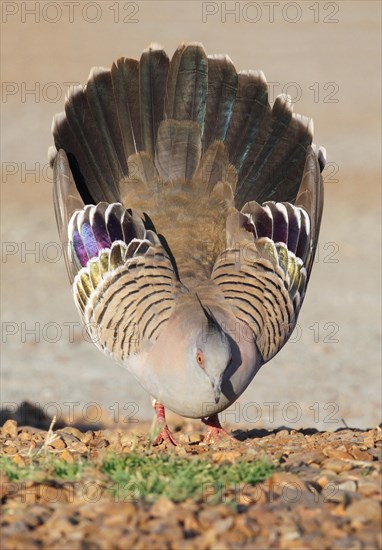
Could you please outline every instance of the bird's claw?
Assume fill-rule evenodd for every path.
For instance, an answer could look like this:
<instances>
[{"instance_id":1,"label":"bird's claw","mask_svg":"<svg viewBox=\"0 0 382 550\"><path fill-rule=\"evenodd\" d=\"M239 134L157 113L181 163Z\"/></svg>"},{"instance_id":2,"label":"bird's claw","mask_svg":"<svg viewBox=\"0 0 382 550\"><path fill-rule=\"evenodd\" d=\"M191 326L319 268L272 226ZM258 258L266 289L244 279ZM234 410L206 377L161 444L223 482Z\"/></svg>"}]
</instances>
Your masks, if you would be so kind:
<instances>
[{"instance_id":1,"label":"bird's claw","mask_svg":"<svg viewBox=\"0 0 382 550\"><path fill-rule=\"evenodd\" d=\"M154 399L153 402L153 406L155 410L157 417L158 427L160 428L160 432L156 437L153 443L154 447L161 444L164 443L167 445L169 444L177 447L178 443L174 438L167 425L165 415L165 410L163 405Z\"/></svg>"},{"instance_id":2,"label":"bird's claw","mask_svg":"<svg viewBox=\"0 0 382 550\"><path fill-rule=\"evenodd\" d=\"M203 423L208 426L208 430L205 436L204 441L206 443L214 442L223 440L234 442L238 441L228 433L221 425L217 414L211 416L207 418L202 418Z\"/></svg>"},{"instance_id":3,"label":"bird's claw","mask_svg":"<svg viewBox=\"0 0 382 550\"><path fill-rule=\"evenodd\" d=\"M160 432L155 439L153 443L153 446L157 446L163 443L167 445L169 444L174 446L178 446L177 442L170 431L166 423L165 425L163 425Z\"/></svg>"}]
</instances>

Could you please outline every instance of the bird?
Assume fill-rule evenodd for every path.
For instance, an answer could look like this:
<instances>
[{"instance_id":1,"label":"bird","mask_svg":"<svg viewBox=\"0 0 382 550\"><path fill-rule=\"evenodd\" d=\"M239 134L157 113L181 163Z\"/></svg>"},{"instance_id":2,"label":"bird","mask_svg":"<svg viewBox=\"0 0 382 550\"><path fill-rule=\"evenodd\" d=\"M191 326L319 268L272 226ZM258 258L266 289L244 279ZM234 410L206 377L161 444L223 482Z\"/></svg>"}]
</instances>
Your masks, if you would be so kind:
<instances>
[{"instance_id":1,"label":"bird","mask_svg":"<svg viewBox=\"0 0 382 550\"><path fill-rule=\"evenodd\" d=\"M95 346L133 375L153 399L159 432L153 444L177 445L164 415L166 408L184 417L202 420L207 426L206 442L229 436L220 423L218 414L237 400L251 382L261 367L275 356L286 343L295 327L313 265L323 210L323 171L326 160L326 150L313 144L313 120L294 113L291 98L281 93L270 106L267 82L262 70L237 71L228 54L207 55L200 42L181 43L170 59L161 46L152 42L138 60L121 56L109 69L94 66L85 85L72 88L65 99L65 111L54 116L52 126L54 144L47 153L53 170L53 201L57 224L76 307Z\"/></svg>"}]
</instances>

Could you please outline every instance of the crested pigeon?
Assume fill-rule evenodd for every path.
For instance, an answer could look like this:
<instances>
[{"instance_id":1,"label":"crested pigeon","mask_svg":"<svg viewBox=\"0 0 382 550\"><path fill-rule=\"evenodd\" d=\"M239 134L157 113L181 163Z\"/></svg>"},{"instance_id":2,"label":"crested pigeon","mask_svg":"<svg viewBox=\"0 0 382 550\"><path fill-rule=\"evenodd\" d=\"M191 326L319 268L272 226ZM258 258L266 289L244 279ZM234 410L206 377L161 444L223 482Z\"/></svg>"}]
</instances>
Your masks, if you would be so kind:
<instances>
[{"instance_id":1,"label":"crested pigeon","mask_svg":"<svg viewBox=\"0 0 382 550\"><path fill-rule=\"evenodd\" d=\"M201 418L209 427L208 438L224 434L217 415L240 397L260 368L284 346L294 328L304 298L315 255L323 207L323 185L321 173L325 165L325 150L312 145L313 125L309 118L293 114L290 98L281 95L269 106L266 80L262 71L237 71L227 55L207 56L201 43L181 44L170 61L163 49L154 43L142 53L141 59L119 58L109 70L93 67L86 85L73 88L66 99L65 112L55 115L52 127L55 146L48 152L54 172L53 200L60 239L65 245L65 262L79 313L97 347L133 374L152 397L161 429L156 441L176 443L165 422L165 407L184 417Z\"/></svg>"}]
</instances>

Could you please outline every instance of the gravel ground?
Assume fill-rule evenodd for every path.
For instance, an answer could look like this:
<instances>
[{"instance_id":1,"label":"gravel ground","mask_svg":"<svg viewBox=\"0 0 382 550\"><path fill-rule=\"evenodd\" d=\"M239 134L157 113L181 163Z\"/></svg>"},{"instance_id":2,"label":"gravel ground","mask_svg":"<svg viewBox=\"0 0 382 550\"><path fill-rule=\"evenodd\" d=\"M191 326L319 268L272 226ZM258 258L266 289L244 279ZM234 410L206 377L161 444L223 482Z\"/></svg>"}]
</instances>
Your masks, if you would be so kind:
<instances>
[{"instance_id":1,"label":"gravel ground","mask_svg":"<svg viewBox=\"0 0 382 550\"><path fill-rule=\"evenodd\" d=\"M27 467L33 456L41 452L50 453L65 463L74 464L84 458L93 461L95 465L80 482L60 482L52 480L14 482L3 475L1 479L2 499L4 508L2 520L2 548L9 550L22 549L105 549L188 549L207 550L280 548L285 549L377 549L382 547L381 528L381 474L382 428L364 431L343 428L334 433L311 430L269 430L234 431L235 442L225 441L207 446L203 441L203 433L193 424L177 425L175 434L182 443L179 447L168 449L162 446L149 449L147 434L141 431L146 427L83 432L74 427L62 427L52 434L34 427L19 427L15 420L7 420L0 433L1 454L10 457L19 468ZM104 476L97 469L100 459L112 451L119 455L150 452L152 457L165 452L189 462L201 457L208 464L230 465L242 460L249 463L265 458L276 466L272 475L260 484L234 484L203 488L201 498L174 502L166 497L148 498L121 497L106 490Z\"/></svg>"}]
</instances>

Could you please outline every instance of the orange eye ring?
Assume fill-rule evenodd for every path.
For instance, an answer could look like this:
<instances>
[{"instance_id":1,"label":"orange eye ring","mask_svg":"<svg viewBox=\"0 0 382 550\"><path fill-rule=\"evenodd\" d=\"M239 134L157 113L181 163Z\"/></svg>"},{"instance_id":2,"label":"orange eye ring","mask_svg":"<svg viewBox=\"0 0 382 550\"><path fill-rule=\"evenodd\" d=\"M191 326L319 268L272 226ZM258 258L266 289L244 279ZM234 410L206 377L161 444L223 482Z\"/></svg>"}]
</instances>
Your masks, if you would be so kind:
<instances>
[{"instance_id":1,"label":"orange eye ring","mask_svg":"<svg viewBox=\"0 0 382 550\"><path fill-rule=\"evenodd\" d=\"M196 360L198 364L201 368L204 368L204 360L203 353L199 350L197 351Z\"/></svg>"}]
</instances>

